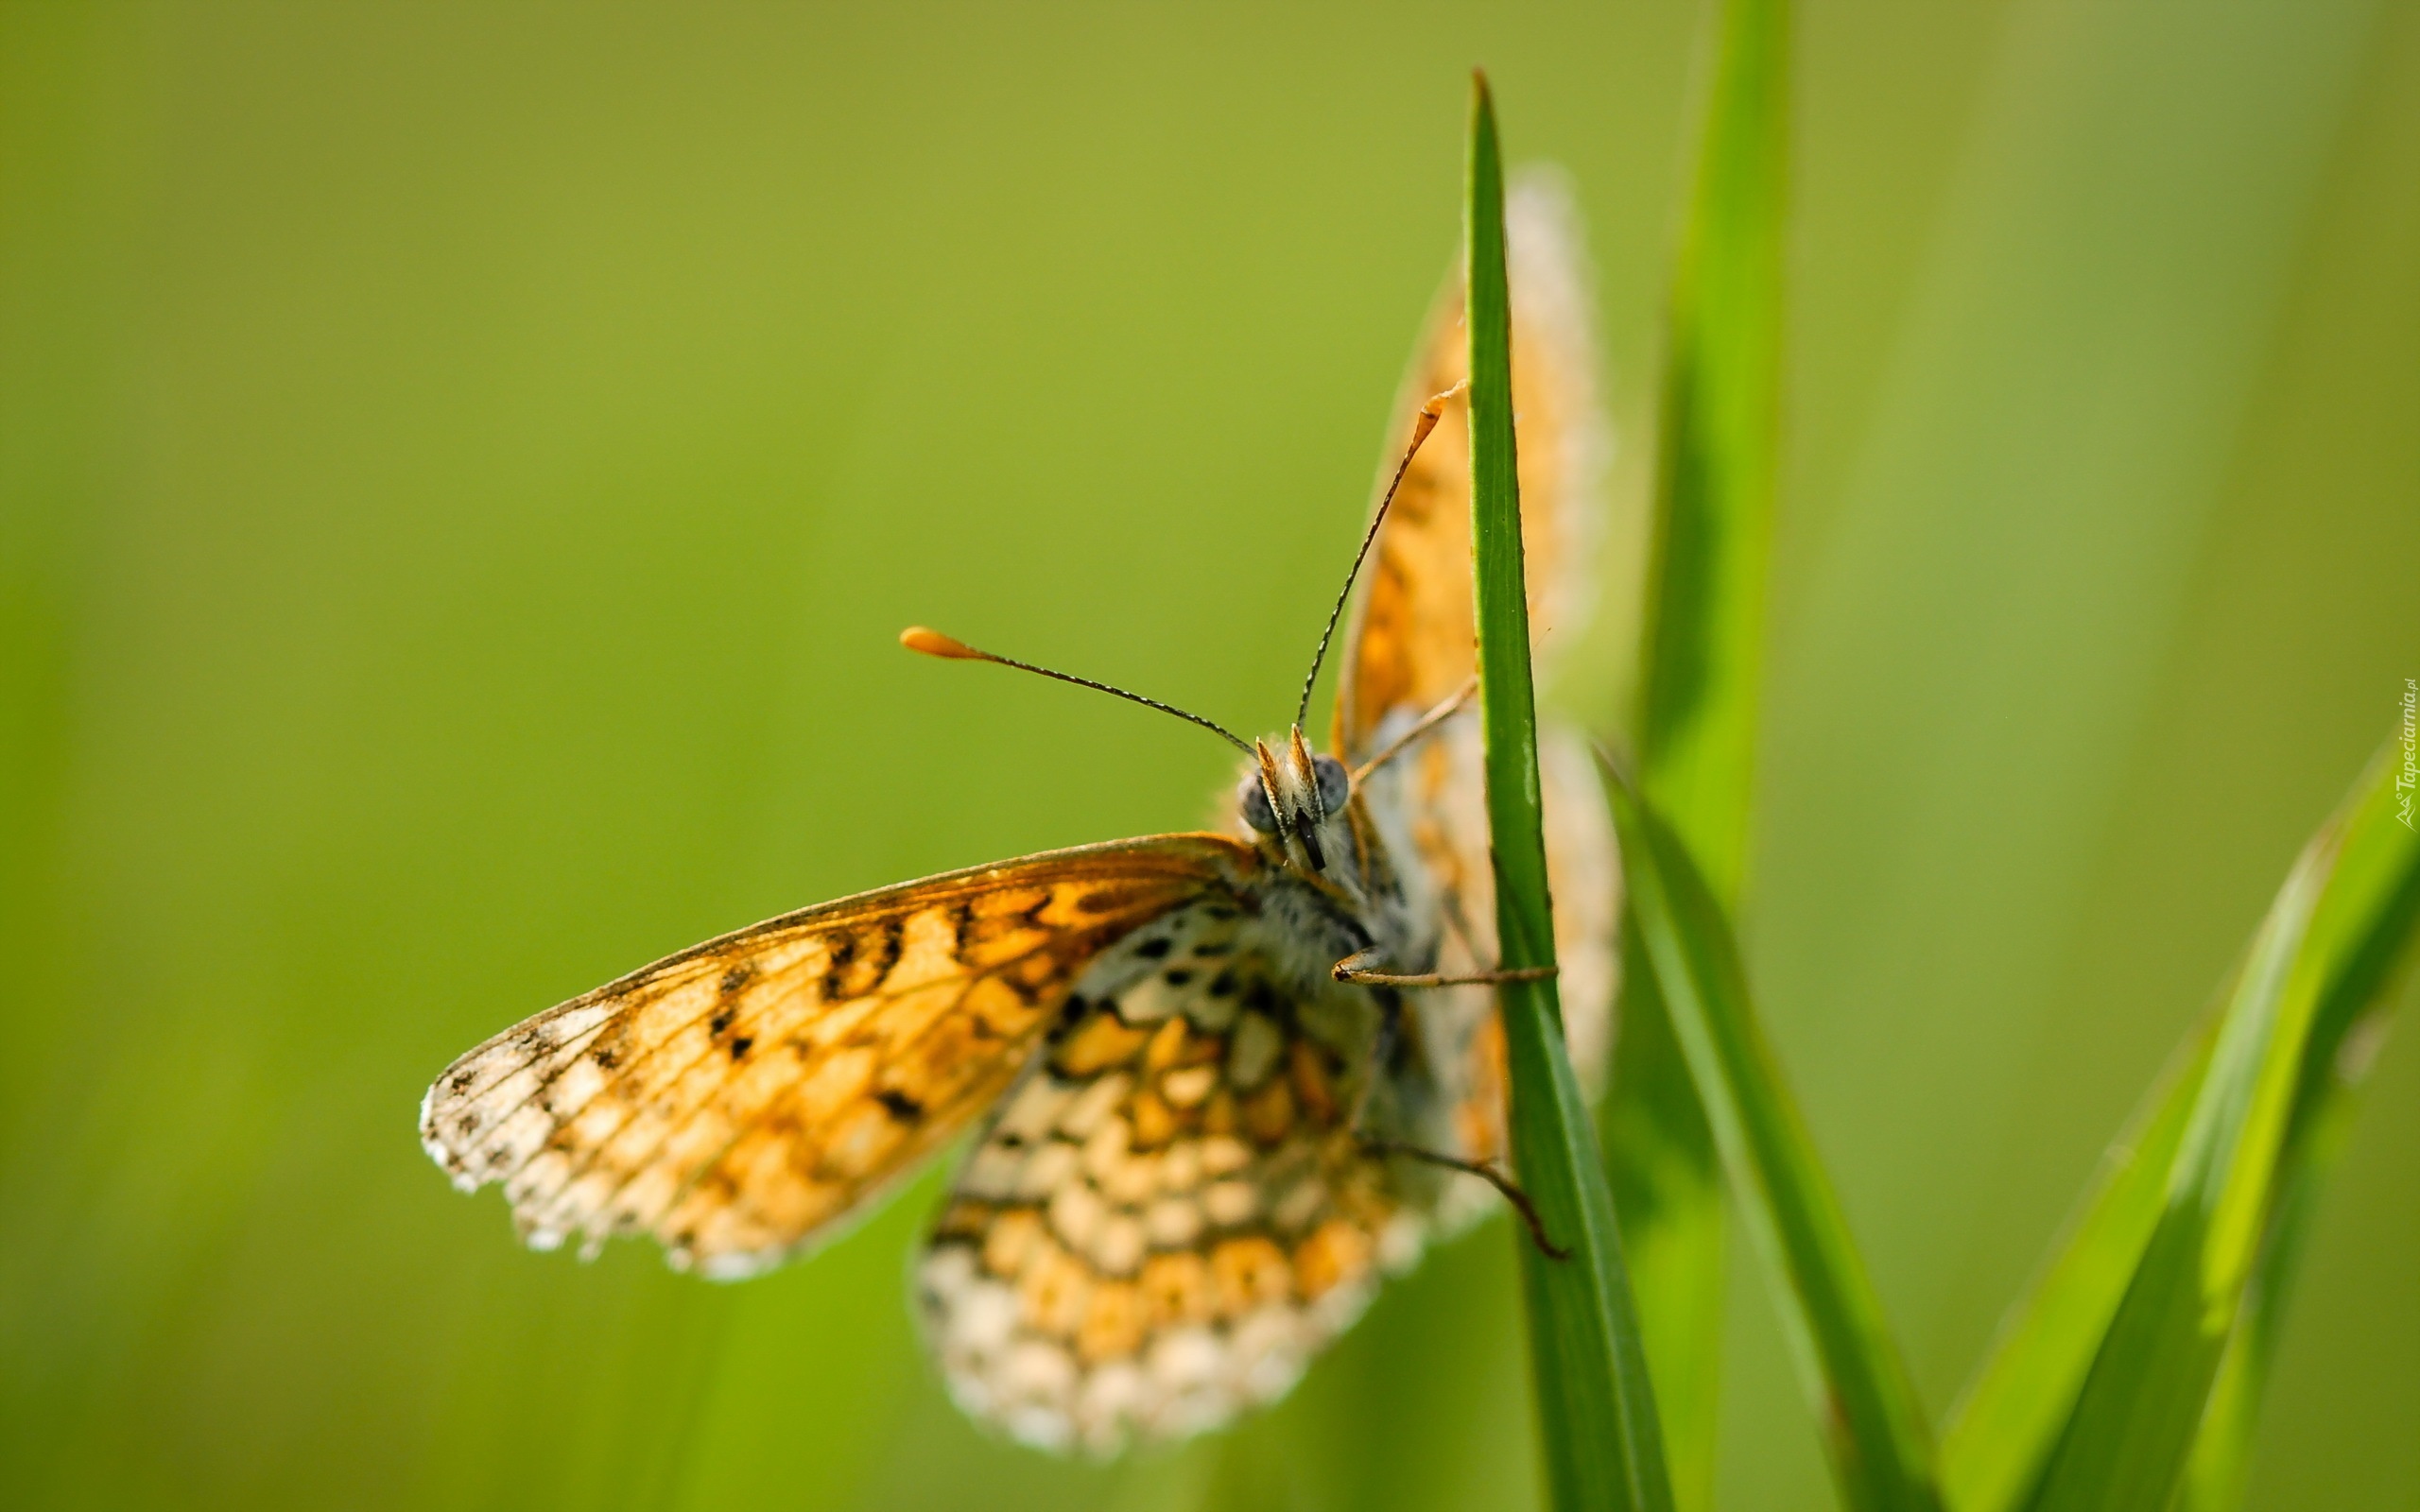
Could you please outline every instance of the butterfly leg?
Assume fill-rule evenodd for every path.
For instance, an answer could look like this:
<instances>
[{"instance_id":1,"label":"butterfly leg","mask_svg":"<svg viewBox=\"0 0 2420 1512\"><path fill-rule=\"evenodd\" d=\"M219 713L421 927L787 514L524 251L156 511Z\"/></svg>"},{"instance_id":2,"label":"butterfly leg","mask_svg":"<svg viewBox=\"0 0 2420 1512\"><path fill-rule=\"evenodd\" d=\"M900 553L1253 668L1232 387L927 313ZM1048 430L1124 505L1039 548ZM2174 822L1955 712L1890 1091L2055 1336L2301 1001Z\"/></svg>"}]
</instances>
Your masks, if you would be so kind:
<instances>
[{"instance_id":1,"label":"butterfly leg","mask_svg":"<svg viewBox=\"0 0 2420 1512\"><path fill-rule=\"evenodd\" d=\"M1364 1137L1360 1141L1361 1147L1372 1154L1401 1156L1479 1177L1489 1183L1514 1208L1524 1221L1537 1248L1550 1259L1560 1262L1569 1259L1570 1250L1552 1242L1532 1201L1518 1185L1489 1163L1470 1161L1398 1142Z\"/></svg>"},{"instance_id":2,"label":"butterfly leg","mask_svg":"<svg viewBox=\"0 0 2420 1512\"><path fill-rule=\"evenodd\" d=\"M1399 1005L1389 1000L1381 1017L1346 1126L1362 1150L1374 1156L1399 1156L1472 1176L1487 1181L1515 1209L1528 1228L1532 1241L1543 1254L1558 1262L1569 1259L1570 1250L1552 1242L1531 1199L1515 1182L1490 1164L1468 1160L1404 1143L1365 1134L1362 1124L1371 1092L1381 1068L1392 1058L1399 1037Z\"/></svg>"},{"instance_id":3,"label":"butterfly leg","mask_svg":"<svg viewBox=\"0 0 2420 1512\"><path fill-rule=\"evenodd\" d=\"M1402 734L1350 773L1351 782L1357 787L1371 774L1405 751L1464 706L1477 692L1478 681L1477 674L1473 674L1457 692L1443 700Z\"/></svg>"},{"instance_id":4,"label":"butterfly leg","mask_svg":"<svg viewBox=\"0 0 2420 1512\"><path fill-rule=\"evenodd\" d=\"M1557 974L1557 967L1502 969L1492 971L1463 974L1436 973L1392 973L1369 969L1361 963L1374 960L1375 951L1364 950L1336 963L1332 969L1333 979L1340 983L1392 988L1434 988L1472 985L1488 986L1549 979Z\"/></svg>"}]
</instances>

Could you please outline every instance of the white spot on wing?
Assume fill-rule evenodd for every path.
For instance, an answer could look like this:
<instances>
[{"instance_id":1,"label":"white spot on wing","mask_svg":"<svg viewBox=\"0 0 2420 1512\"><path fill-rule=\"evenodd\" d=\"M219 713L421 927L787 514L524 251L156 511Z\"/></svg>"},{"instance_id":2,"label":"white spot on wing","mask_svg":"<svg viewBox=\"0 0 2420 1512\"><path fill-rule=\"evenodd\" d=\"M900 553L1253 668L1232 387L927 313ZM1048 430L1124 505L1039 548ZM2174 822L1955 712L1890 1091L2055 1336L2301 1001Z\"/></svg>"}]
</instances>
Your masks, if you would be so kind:
<instances>
[{"instance_id":1,"label":"white spot on wing","mask_svg":"<svg viewBox=\"0 0 2420 1512\"><path fill-rule=\"evenodd\" d=\"M1240 1016L1231 1042L1228 1077L1240 1091L1256 1088L1276 1063L1284 1046L1283 1037L1275 1022L1258 1012L1246 1012Z\"/></svg>"}]
</instances>

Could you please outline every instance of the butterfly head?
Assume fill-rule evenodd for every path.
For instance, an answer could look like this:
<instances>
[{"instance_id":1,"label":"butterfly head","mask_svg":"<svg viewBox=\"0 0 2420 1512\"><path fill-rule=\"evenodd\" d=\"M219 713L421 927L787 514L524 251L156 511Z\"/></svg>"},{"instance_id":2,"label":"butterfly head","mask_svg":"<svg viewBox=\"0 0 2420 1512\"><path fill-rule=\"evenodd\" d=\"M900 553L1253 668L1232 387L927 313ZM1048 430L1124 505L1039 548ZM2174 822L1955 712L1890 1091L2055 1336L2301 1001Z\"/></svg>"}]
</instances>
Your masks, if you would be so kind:
<instances>
[{"instance_id":1,"label":"butterfly head","mask_svg":"<svg viewBox=\"0 0 2420 1512\"><path fill-rule=\"evenodd\" d=\"M1276 840L1295 864L1318 874L1326 870L1330 854L1340 852L1347 842L1342 827L1353 783L1345 767L1333 757L1312 753L1297 724L1280 746L1266 738L1253 743L1254 766L1244 774L1239 785L1238 805L1246 823L1255 832Z\"/></svg>"}]
</instances>

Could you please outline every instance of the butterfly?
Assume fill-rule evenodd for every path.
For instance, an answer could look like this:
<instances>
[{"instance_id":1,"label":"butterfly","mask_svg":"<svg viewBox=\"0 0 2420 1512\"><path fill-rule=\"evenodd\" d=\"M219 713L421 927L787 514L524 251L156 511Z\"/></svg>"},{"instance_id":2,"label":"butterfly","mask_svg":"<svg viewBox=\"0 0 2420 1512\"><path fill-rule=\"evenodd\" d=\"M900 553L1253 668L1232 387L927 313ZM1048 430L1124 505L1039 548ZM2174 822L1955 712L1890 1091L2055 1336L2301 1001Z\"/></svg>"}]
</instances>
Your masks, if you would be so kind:
<instances>
[{"instance_id":1,"label":"butterfly","mask_svg":"<svg viewBox=\"0 0 2420 1512\"><path fill-rule=\"evenodd\" d=\"M1220 733L1246 754L1222 833L1164 834L1036 854L826 902L700 944L525 1021L462 1056L434 1082L420 1110L424 1146L464 1191L499 1183L523 1239L539 1248L652 1234L675 1266L722 1280L757 1273L829 1237L970 1126L977 1131L913 1268L913 1304L950 1393L966 1413L1036 1447L1100 1452L1208 1430L1282 1395L1393 1273L1486 1210L1507 1145L1505 1054L1493 986L1494 908L1476 713L1464 337L1457 281L1439 298L1405 384L1373 524L1328 633L1350 605L1330 749L1315 753L1301 731L1318 660L1288 733L1248 744L1196 714L913 629L902 640L932 655L1000 662L1150 703ZM1518 449L1532 610L1543 654L1583 615L1608 438L1597 404L1584 266L1568 197L1543 179L1519 185L1509 205ZM1610 1036L1618 882L1610 819L1582 744L1552 726L1542 732L1542 777L1565 1039L1585 1081L1600 1074Z\"/></svg>"}]
</instances>

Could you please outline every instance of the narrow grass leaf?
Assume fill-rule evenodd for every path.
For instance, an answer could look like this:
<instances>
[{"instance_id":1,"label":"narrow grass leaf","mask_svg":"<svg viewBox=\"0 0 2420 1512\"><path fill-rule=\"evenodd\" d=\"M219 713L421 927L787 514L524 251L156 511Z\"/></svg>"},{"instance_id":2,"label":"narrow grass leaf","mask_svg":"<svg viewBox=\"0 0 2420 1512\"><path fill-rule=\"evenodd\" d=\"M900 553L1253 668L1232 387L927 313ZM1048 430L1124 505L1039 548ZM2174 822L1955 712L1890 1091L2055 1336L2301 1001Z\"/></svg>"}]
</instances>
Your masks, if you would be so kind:
<instances>
[{"instance_id":1,"label":"narrow grass leaf","mask_svg":"<svg viewBox=\"0 0 2420 1512\"><path fill-rule=\"evenodd\" d=\"M2253 1430L2311 1218L2328 1174L2344 1144L2356 1101L2354 1095L2384 1041L2397 967L2411 960L2410 941L2420 925L2420 852L2401 811L2396 821L2405 824L2400 876L2380 875L2358 891L2377 905L2374 926L2355 915L2322 916L2312 929L2324 951L2331 935L2342 942L2332 950L2336 965L2324 981L2277 1162L2272 1209L2258 1254L2196 1439L2181 1505L2188 1512L2226 1512L2241 1503ZM2363 845L2360 833L2349 838L2338 871L2381 862L2392 873L2395 851ZM2380 794L2398 804L2406 800L2380 782ZM2394 742L2378 758L2380 768L2392 765ZM2372 838L2395 839L2383 828Z\"/></svg>"},{"instance_id":2,"label":"narrow grass leaf","mask_svg":"<svg viewBox=\"0 0 2420 1512\"><path fill-rule=\"evenodd\" d=\"M1782 221L1786 181L1788 11L1785 0L1717 0L1712 63L1695 179L1671 284L1654 524L1635 735L1645 789L1726 903L1736 902L1744 861L1775 453ZM1681 1505L1696 1512L1711 1504L1722 1297L1723 1204L1712 1135L1634 935L1625 930L1622 1028L1603 1118L1616 1200L1634 1263Z\"/></svg>"},{"instance_id":3,"label":"narrow grass leaf","mask_svg":"<svg viewBox=\"0 0 2420 1512\"><path fill-rule=\"evenodd\" d=\"M1920 1404L1838 1202L1754 1009L1735 939L1721 909L1681 839L1616 774L1613 785L1629 899L1639 938L1696 1086L1746 1226L1767 1262L1789 1336L1820 1422L1842 1501L1861 1512L1940 1512L1930 1437Z\"/></svg>"},{"instance_id":4,"label":"narrow grass leaf","mask_svg":"<svg viewBox=\"0 0 2420 1512\"><path fill-rule=\"evenodd\" d=\"M2165 1182L2207 1066L2214 1023L2210 1019L2187 1043L2104 1160L2101 1172L2050 1262L2005 1320L1983 1367L1970 1383L1943 1435L1939 1468L1945 1494L1957 1512L2006 1512L2025 1496L2083 1380L2161 1212Z\"/></svg>"},{"instance_id":5,"label":"narrow grass leaf","mask_svg":"<svg viewBox=\"0 0 2420 1512\"><path fill-rule=\"evenodd\" d=\"M2228 1512L2241 1504L2259 1403L2282 1329L2289 1297L2324 1177L2349 1123L2350 1098L2339 1095L2328 1098L2325 1132L2315 1135L2327 1148L2288 1157L2280 1165L2287 1172L2278 1195L2277 1208L2210 1392L2177 1503L2178 1512Z\"/></svg>"},{"instance_id":6,"label":"narrow grass leaf","mask_svg":"<svg viewBox=\"0 0 2420 1512\"><path fill-rule=\"evenodd\" d=\"M1720 0L1713 69L1696 178L1670 292L1651 577L1643 654L1639 753L1646 794L1682 837L1720 899L1737 893L1744 858L1775 467L1782 236L1788 146L1787 81L1788 12L1784 0Z\"/></svg>"},{"instance_id":7,"label":"narrow grass leaf","mask_svg":"<svg viewBox=\"0 0 2420 1512\"><path fill-rule=\"evenodd\" d=\"M1569 1254L1556 1260L1521 1237L1523 1276L1549 1486L1557 1509L1669 1511L1660 1430L1614 1224L1610 1190L1563 1038L1559 1000L1550 978L1508 984L1499 990L1512 1085L1511 1133L1515 1169L1547 1231ZM1474 79L1465 226L1476 605L1487 804L1493 841L1501 961L1506 968L1548 968L1554 964L1544 845L1511 387L1509 291L1505 259L1502 174L1492 104L1483 77Z\"/></svg>"},{"instance_id":8,"label":"narrow grass leaf","mask_svg":"<svg viewBox=\"0 0 2420 1512\"><path fill-rule=\"evenodd\" d=\"M2324 1164L2345 1089L2359 1079L2391 999L2381 990L2420 917L2420 840L2398 815L2392 742L2338 811L2305 848L2237 971L2205 1040L2142 1120L2143 1144L2103 1187L2077 1233L2100 1245L2089 1266L2076 1267L2073 1244L1999 1346L1946 1449L1960 1510L2166 1508L2178 1494L2205 1421L2213 1433L2244 1434L2287 1272L2300 1209ZM2240 1466L2241 1441L2208 1450L2208 1489L2222 1493ZM2239 1379L2220 1380L2231 1349L2243 1350ZM2138 1215L2147 1189L2155 1194L2148 1225Z\"/></svg>"}]
</instances>

